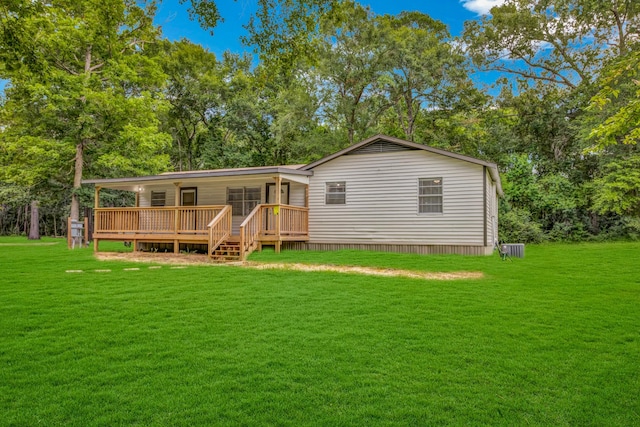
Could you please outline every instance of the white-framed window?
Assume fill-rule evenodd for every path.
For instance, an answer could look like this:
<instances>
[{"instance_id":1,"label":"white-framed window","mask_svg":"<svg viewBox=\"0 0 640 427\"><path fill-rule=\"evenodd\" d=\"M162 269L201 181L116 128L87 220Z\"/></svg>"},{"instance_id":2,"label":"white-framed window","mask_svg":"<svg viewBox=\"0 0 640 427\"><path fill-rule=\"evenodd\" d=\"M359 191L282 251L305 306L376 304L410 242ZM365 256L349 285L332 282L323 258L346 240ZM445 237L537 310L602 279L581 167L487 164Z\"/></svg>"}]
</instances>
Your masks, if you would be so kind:
<instances>
[{"instance_id":1,"label":"white-framed window","mask_svg":"<svg viewBox=\"0 0 640 427\"><path fill-rule=\"evenodd\" d=\"M232 215L237 216L246 216L261 202L261 187L239 187L237 188L227 188L227 204L232 206Z\"/></svg>"},{"instance_id":2,"label":"white-framed window","mask_svg":"<svg viewBox=\"0 0 640 427\"><path fill-rule=\"evenodd\" d=\"M337 181L335 182L326 182L325 197L325 204L346 204L346 181Z\"/></svg>"},{"instance_id":3,"label":"white-framed window","mask_svg":"<svg viewBox=\"0 0 640 427\"><path fill-rule=\"evenodd\" d=\"M166 204L166 192L164 191L151 191L151 195L150 206L153 207L164 207Z\"/></svg>"},{"instance_id":4,"label":"white-framed window","mask_svg":"<svg viewBox=\"0 0 640 427\"><path fill-rule=\"evenodd\" d=\"M443 178L420 178L419 181L418 204L418 213L443 213Z\"/></svg>"}]
</instances>

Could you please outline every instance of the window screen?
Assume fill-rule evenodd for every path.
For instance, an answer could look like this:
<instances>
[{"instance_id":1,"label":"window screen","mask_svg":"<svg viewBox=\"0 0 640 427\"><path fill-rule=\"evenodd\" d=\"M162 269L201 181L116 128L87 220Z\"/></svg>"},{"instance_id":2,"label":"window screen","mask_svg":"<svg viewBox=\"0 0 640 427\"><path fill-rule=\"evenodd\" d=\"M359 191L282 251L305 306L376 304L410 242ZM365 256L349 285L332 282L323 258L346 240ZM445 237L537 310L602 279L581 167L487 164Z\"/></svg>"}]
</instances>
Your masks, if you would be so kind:
<instances>
[{"instance_id":1,"label":"window screen","mask_svg":"<svg viewBox=\"0 0 640 427\"><path fill-rule=\"evenodd\" d=\"M261 202L261 191L260 187L241 187L239 188L228 188L227 195L227 204L232 206L232 215L237 216L246 216Z\"/></svg>"},{"instance_id":2,"label":"window screen","mask_svg":"<svg viewBox=\"0 0 640 427\"><path fill-rule=\"evenodd\" d=\"M346 204L346 181L341 181L339 182L326 182L325 200L325 204Z\"/></svg>"},{"instance_id":3,"label":"window screen","mask_svg":"<svg viewBox=\"0 0 640 427\"><path fill-rule=\"evenodd\" d=\"M443 182L442 178L421 178L419 181L419 194L418 199L419 209L419 213L443 213Z\"/></svg>"},{"instance_id":4,"label":"window screen","mask_svg":"<svg viewBox=\"0 0 640 427\"><path fill-rule=\"evenodd\" d=\"M151 207L164 207L166 203L166 192L161 192L151 191Z\"/></svg>"}]
</instances>

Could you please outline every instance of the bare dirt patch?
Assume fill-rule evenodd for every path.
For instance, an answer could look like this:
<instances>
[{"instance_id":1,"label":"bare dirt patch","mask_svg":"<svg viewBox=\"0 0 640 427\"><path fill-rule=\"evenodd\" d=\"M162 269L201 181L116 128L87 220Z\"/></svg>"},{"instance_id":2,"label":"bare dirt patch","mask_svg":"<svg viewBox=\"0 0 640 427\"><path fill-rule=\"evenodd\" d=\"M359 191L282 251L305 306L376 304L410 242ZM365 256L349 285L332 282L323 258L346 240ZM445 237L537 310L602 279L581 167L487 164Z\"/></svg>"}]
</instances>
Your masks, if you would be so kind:
<instances>
[{"instance_id":1,"label":"bare dirt patch","mask_svg":"<svg viewBox=\"0 0 640 427\"><path fill-rule=\"evenodd\" d=\"M156 253L134 252L127 253L113 252L99 252L94 255L99 260L104 260L108 261L112 260L136 262L172 265L219 265L210 261L206 255L191 254L187 255L183 254L163 253Z\"/></svg>"},{"instance_id":2,"label":"bare dirt patch","mask_svg":"<svg viewBox=\"0 0 640 427\"><path fill-rule=\"evenodd\" d=\"M432 280L479 279L483 277L483 272L420 272L407 270L383 268L352 266L316 265L293 263L262 263L246 262L243 267L259 269L283 269L301 271L325 271L343 273L359 274L380 276L397 277L403 277Z\"/></svg>"},{"instance_id":3,"label":"bare dirt patch","mask_svg":"<svg viewBox=\"0 0 640 427\"><path fill-rule=\"evenodd\" d=\"M96 258L100 260L115 260L172 265L206 265L211 266L230 265L261 270L272 269L278 269L313 272L318 271L393 277L403 277L428 280L445 280L480 279L484 277L482 272L420 272L407 270L383 268L352 266L318 265L295 263L279 263L239 262L223 264L210 261L206 255L200 255L192 254L188 255L180 254L146 253L103 253L96 253Z\"/></svg>"}]
</instances>

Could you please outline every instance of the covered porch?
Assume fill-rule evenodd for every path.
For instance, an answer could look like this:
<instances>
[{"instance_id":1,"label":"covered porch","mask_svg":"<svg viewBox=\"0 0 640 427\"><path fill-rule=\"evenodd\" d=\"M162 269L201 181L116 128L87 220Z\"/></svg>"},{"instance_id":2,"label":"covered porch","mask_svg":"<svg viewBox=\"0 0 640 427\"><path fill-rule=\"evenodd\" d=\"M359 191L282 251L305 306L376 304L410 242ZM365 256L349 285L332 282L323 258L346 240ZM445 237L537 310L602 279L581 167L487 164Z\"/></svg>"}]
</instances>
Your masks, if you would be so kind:
<instances>
[{"instance_id":1,"label":"covered porch","mask_svg":"<svg viewBox=\"0 0 640 427\"><path fill-rule=\"evenodd\" d=\"M182 247L194 245L205 247L209 257L220 261L244 260L252 251L261 249L263 245L273 245L278 253L283 241L308 241L308 172L298 170L292 167L234 169L163 174L148 177L87 180L83 183L95 184L94 216L94 250L99 251L101 240L131 242L135 251L163 244L177 254ZM100 194L103 189L129 190L135 194L135 207L102 207Z\"/></svg>"}]
</instances>

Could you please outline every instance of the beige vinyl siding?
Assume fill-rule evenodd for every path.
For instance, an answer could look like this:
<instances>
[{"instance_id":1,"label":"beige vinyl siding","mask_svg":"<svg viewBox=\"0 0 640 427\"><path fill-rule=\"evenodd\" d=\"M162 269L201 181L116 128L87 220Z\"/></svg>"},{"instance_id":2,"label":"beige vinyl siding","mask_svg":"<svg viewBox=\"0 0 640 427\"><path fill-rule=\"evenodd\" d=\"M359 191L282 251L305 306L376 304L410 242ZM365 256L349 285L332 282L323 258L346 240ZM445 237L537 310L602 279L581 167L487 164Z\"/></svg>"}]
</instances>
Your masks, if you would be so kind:
<instances>
[{"instance_id":1,"label":"beige vinyl siding","mask_svg":"<svg viewBox=\"0 0 640 427\"><path fill-rule=\"evenodd\" d=\"M201 206L204 205L225 205L227 201L227 188L250 187L259 187L261 190L261 203L265 203L266 191L266 182L274 183L274 180L269 177L243 177L232 179L205 179L185 181L181 183L181 187L197 187L197 204ZM141 207L150 207L151 191L166 191L166 206L174 206L175 196L175 186L172 184L147 185L140 195L139 203ZM305 185L300 183L290 182L290 204L298 206L304 206L305 196ZM232 221L233 233L238 235L240 223L246 218L242 216L233 216Z\"/></svg>"},{"instance_id":2,"label":"beige vinyl siding","mask_svg":"<svg viewBox=\"0 0 640 427\"><path fill-rule=\"evenodd\" d=\"M483 166L424 151L406 151L342 156L316 167L310 185L310 212L309 217L310 243L391 243L433 245L483 245L483 212ZM443 213L418 213L418 178L436 178L443 178ZM346 181L346 205L325 205L325 182Z\"/></svg>"}]
</instances>

